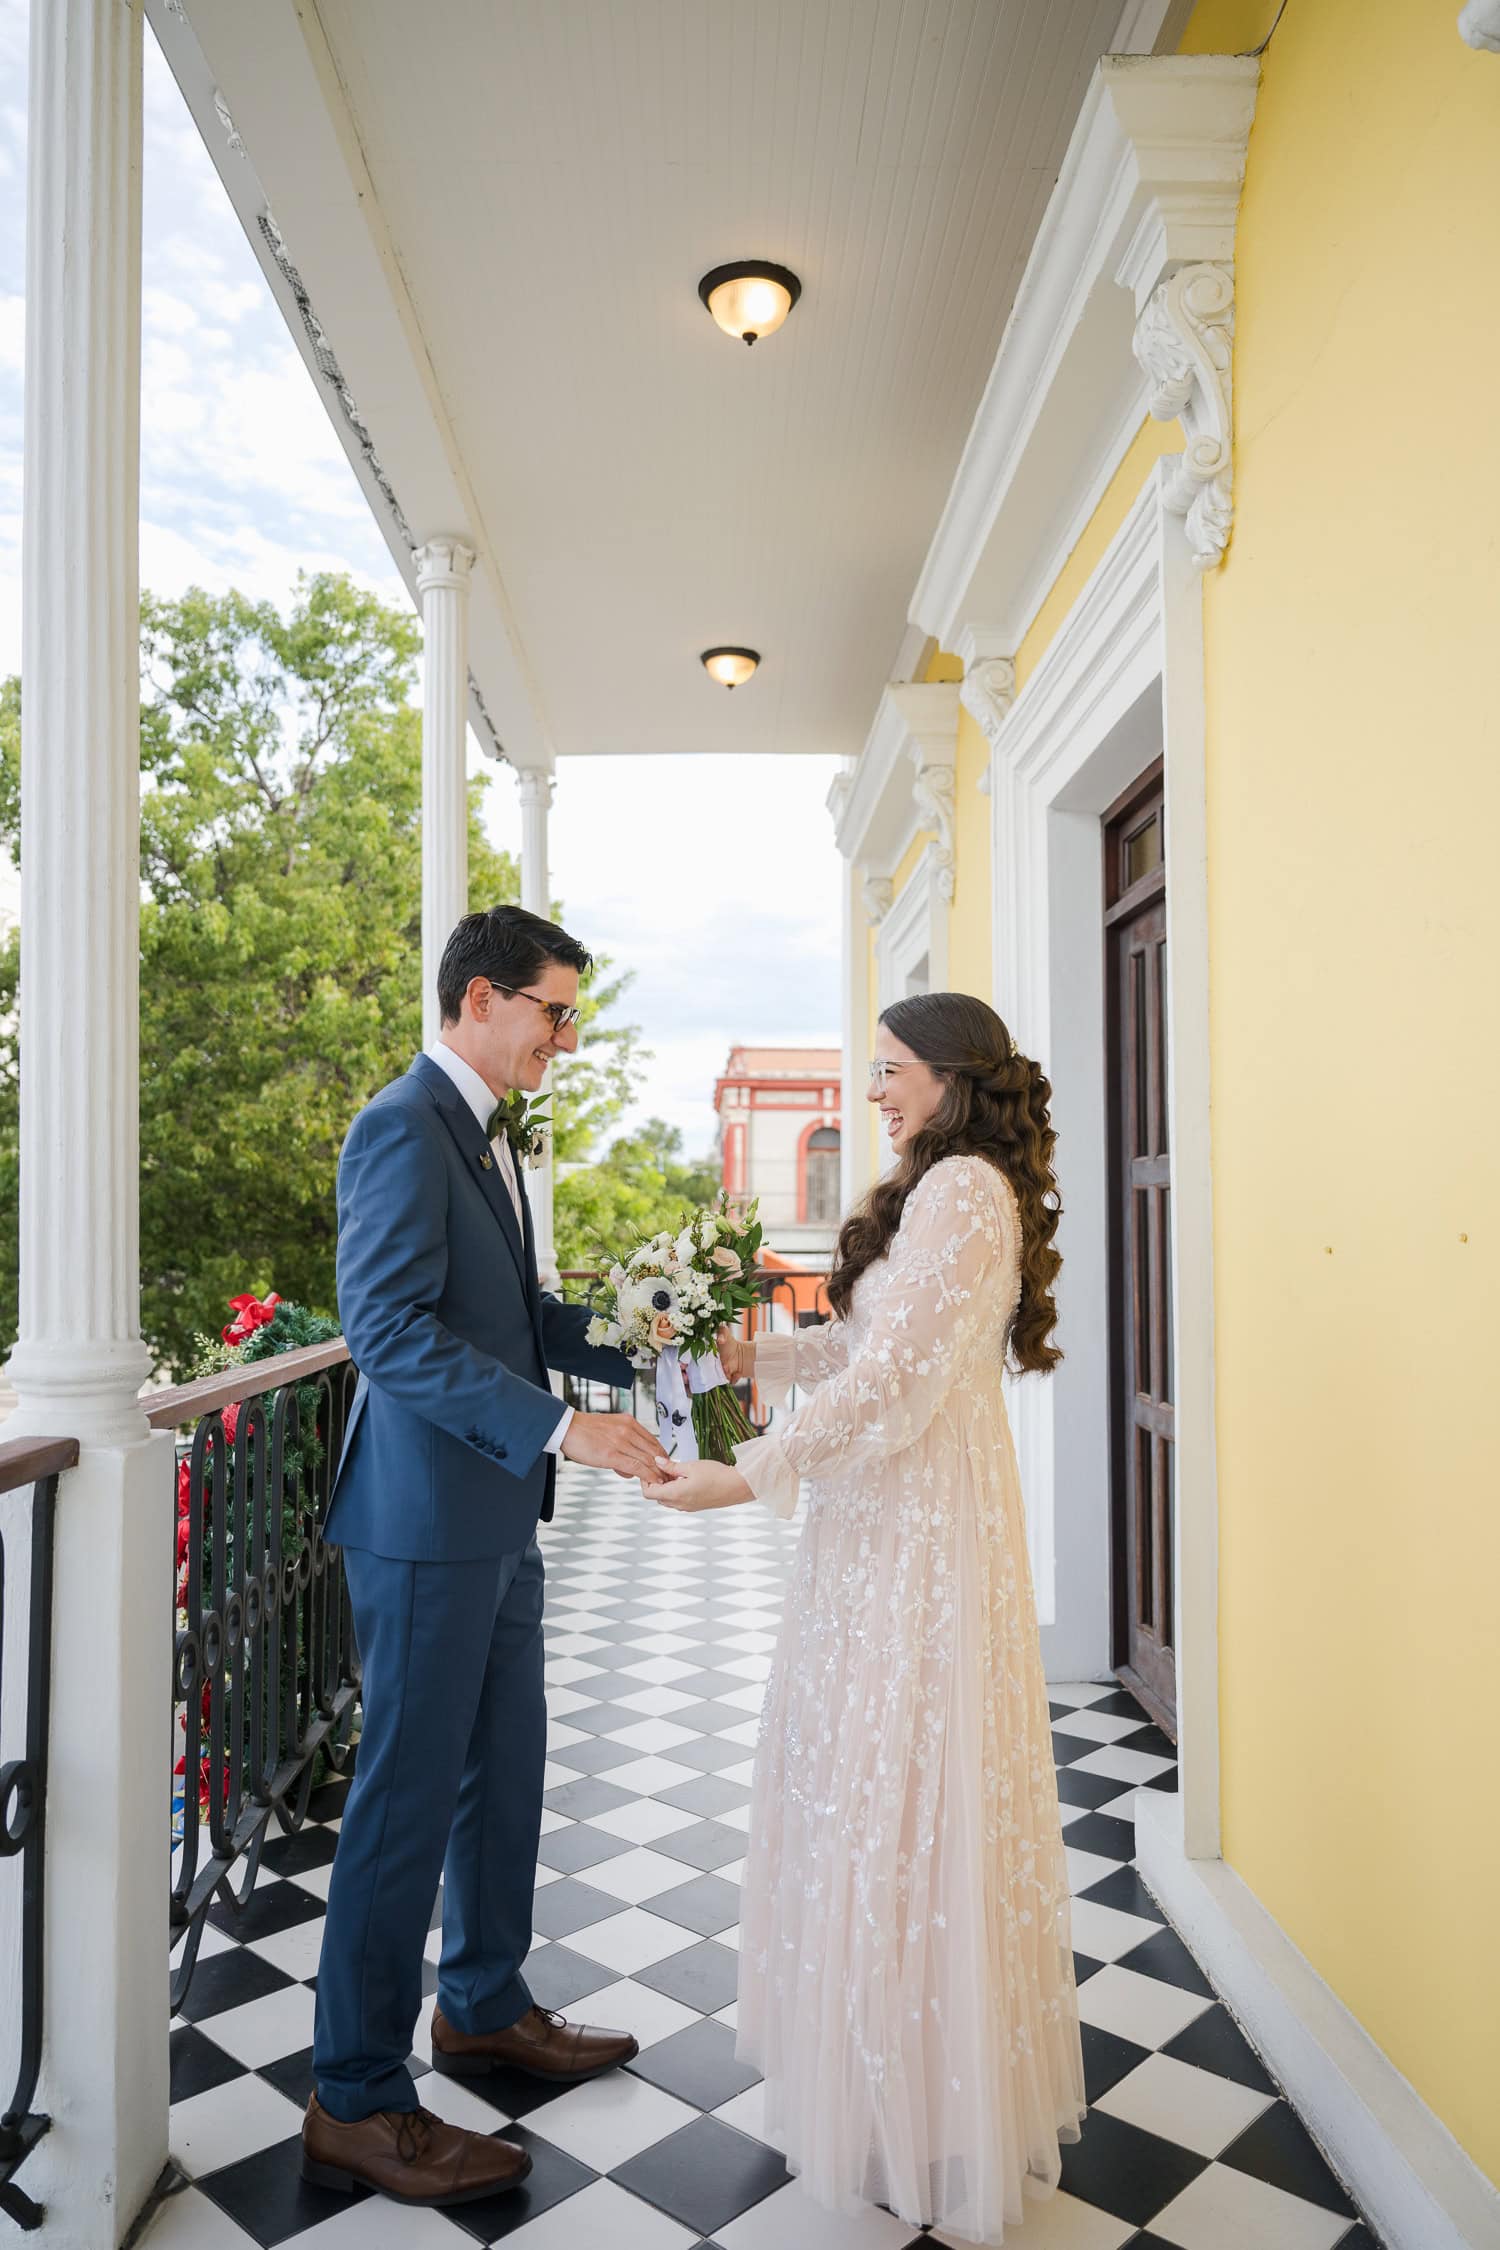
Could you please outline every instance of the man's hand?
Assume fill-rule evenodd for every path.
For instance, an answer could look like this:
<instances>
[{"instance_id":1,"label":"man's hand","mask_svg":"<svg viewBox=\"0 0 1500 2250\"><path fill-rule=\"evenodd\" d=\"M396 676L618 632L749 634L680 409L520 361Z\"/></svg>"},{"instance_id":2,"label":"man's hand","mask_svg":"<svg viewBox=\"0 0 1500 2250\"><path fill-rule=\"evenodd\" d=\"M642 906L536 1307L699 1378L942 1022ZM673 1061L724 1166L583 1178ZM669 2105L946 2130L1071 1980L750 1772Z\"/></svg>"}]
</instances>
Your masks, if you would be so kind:
<instances>
[{"instance_id":1,"label":"man's hand","mask_svg":"<svg viewBox=\"0 0 1500 2250\"><path fill-rule=\"evenodd\" d=\"M661 1441L632 1415L624 1413L575 1413L560 1447L565 1458L583 1465L610 1469L623 1478L655 1477Z\"/></svg>"}]
</instances>

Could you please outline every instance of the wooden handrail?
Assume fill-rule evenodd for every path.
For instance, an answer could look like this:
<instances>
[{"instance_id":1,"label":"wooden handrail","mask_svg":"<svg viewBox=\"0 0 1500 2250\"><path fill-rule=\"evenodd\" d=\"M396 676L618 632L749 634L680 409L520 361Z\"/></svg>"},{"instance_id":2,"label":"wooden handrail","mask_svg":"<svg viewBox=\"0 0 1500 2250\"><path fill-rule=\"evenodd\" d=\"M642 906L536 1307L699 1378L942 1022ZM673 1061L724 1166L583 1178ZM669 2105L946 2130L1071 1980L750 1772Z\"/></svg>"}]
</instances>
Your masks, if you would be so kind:
<instances>
[{"instance_id":1,"label":"wooden handrail","mask_svg":"<svg viewBox=\"0 0 1500 2250\"><path fill-rule=\"evenodd\" d=\"M78 1465L80 1450L77 1439L40 1437L0 1442L0 1492L14 1491Z\"/></svg>"},{"instance_id":2,"label":"wooden handrail","mask_svg":"<svg viewBox=\"0 0 1500 2250\"><path fill-rule=\"evenodd\" d=\"M171 1429L294 1382L306 1381L328 1368L348 1361L348 1344L339 1337L325 1343L275 1355L225 1373L142 1397L147 1419L153 1430Z\"/></svg>"}]
</instances>

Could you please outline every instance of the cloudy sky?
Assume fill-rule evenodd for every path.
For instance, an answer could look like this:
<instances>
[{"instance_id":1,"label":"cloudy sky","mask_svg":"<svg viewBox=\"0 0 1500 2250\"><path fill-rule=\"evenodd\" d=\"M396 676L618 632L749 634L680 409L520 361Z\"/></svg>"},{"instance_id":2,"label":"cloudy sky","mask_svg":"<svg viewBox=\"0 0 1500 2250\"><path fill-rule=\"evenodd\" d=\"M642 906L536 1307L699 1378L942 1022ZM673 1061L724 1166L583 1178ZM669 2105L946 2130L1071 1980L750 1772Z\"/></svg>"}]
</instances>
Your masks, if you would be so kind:
<instances>
[{"instance_id":1,"label":"cloudy sky","mask_svg":"<svg viewBox=\"0 0 1500 2250\"><path fill-rule=\"evenodd\" d=\"M694 1154L713 1140L712 1084L732 1041L752 1039L835 1044L838 1018L838 862L824 805L833 759L624 758L562 761L552 824L552 884L579 936L638 971L626 1008L655 1051L638 1114L660 1113L681 1127ZM397 602L407 599L330 425L148 30L146 59L141 582L166 596L195 583L285 602L299 568L342 568ZM25 161L25 0L0 0L0 675L19 669ZM519 849L519 818L508 773L485 765L470 745L475 764L493 775L487 813L497 842ZM653 848L638 887L621 864L620 836L672 837L670 856Z\"/></svg>"}]
</instances>

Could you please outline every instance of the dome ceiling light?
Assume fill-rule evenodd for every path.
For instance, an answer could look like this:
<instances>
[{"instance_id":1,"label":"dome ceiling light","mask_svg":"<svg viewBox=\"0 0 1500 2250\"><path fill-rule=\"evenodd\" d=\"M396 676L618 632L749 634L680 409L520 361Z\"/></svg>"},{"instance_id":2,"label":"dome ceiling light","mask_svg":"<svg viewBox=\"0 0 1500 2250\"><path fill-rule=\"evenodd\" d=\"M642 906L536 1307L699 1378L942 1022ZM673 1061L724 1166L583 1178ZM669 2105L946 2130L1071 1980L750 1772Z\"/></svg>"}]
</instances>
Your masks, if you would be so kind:
<instances>
[{"instance_id":1,"label":"dome ceiling light","mask_svg":"<svg viewBox=\"0 0 1500 2250\"><path fill-rule=\"evenodd\" d=\"M711 678L729 690L748 681L754 674L760 662L759 653L748 648L721 646L702 651L700 660Z\"/></svg>"},{"instance_id":2,"label":"dome ceiling light","mask_svg":"<svg viewBox=\"0 0 1500 2250\"><path fill-rule=\"evenodd\" d=\"M719 266L704 276L699 284L699 295L719 328L749 345L777 331L802 293L800 279L787 268L763 261L745 261Z\"/></svg>"}]
</instances>

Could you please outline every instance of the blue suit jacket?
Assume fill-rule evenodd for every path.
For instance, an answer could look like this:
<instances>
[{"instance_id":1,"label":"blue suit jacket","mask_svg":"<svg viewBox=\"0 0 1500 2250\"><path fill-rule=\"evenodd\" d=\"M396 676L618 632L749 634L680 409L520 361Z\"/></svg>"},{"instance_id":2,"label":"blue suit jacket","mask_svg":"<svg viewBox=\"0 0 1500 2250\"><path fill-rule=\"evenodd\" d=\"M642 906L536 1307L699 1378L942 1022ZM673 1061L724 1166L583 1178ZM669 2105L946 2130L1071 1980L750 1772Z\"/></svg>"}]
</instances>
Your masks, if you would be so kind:
<instances>
[{"instance_id":1,"label":"blue suit jacket","mask_svg":"<svg viewBox=\"0 0 1500 2250\"><path fill-rule=\"evenodd\" d=\"M458 1561L524 1549L539 1519L552 1515L556 1462L544 1449L563 1411L547 1384L548 1367L628 1388L634 1375L622 1353L589 1347L583 1338L589 1314L540 1291L529 1208L522 1229L481 1127L451 1079L425 1056L418 1056L407 1074L384 1088L355 1119L344 1144L338 1174L337 1303L358 1377L327 1526L329 1540L400 1560Z\"/></svg>"}]
</instances>

